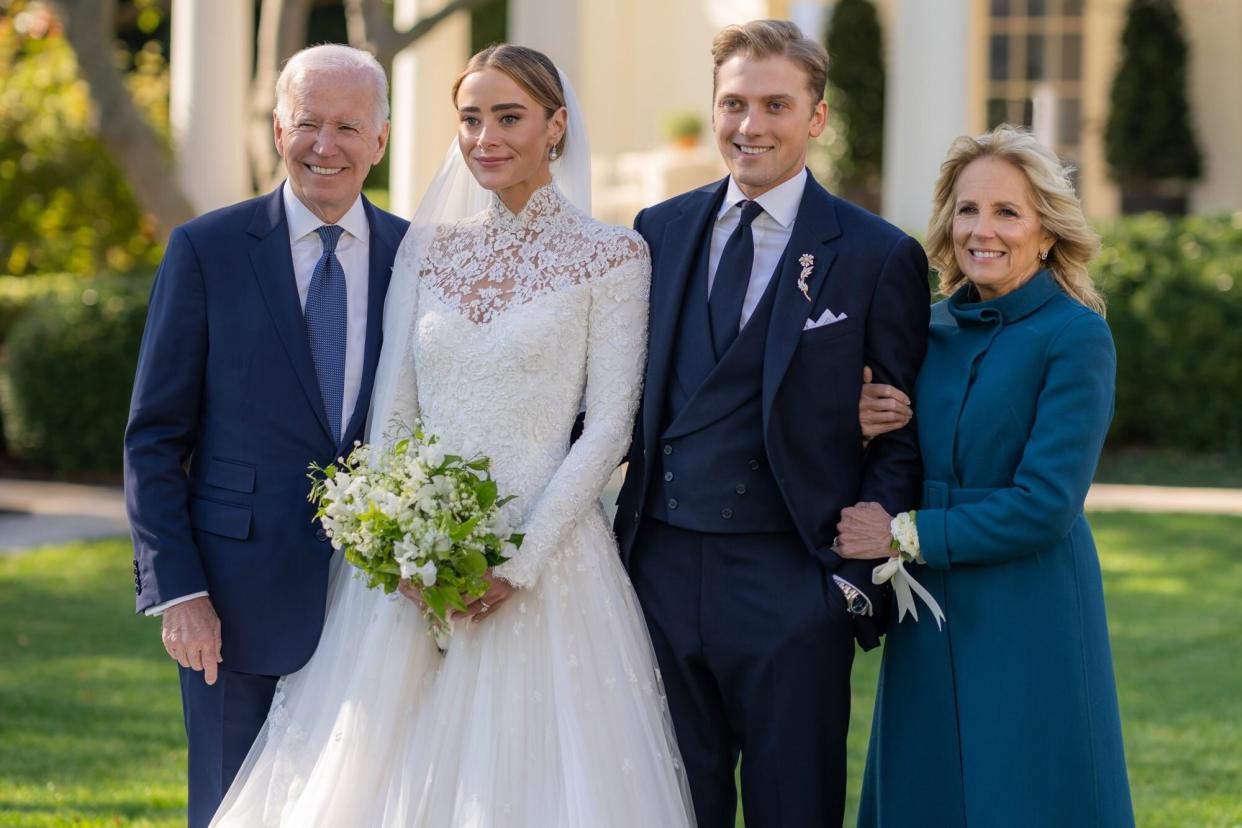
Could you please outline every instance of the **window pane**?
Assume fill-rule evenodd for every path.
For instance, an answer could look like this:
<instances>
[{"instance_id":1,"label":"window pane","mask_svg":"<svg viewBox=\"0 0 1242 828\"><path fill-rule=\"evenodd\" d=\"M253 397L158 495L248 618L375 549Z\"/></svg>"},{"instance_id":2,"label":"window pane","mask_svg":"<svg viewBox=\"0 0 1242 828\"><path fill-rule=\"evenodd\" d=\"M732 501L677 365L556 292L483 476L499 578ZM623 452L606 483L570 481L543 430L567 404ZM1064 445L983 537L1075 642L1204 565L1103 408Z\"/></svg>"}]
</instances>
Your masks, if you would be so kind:
<instances>
[{"instance_id":1,"label":"window pane","mask_svg":"<svg viewBox=\"0 0 1242 828\"><path fill-rule=\"evenodd\" d=\"M1082 77L1082 36L1078 34L1066 34L1062 36L1061 47L1061 79L1069 81L1079 81Z\"/></svg>"},{"instance_id":2,"label":"window pane","mask_svg":"<svg viewBox=\"0 0 1242 828\"><path fill-rule=\"evenodd\" d=\"M1045 76L1045 70L1044 47L1045 39L1042 34L1031 34L1026 36L1026 55L1025 78L1034 81L1043 80Z\"/></svg>"},{"instance_id":3,"label":"window pane","mask_svg":"<svg viewBox=\"0 0 1242 828\"><path fill-rule=\"evenodd\" d=\"M1004 99L996 98L990 98L987 102L987 127L989 130L1007 121L1007 103Z\"/></svg>"},{"instance_id":4,"label":"window pane","mask_svg":"<svg viewBox=\"0 0 1242 828\"><path fill-rule=\"evenodd\" d=\"M994 17L1007 17L1011 15L1011 10L1012 0L991 0L991 12Z\"/></svg>"},{"instance_id":5,"label":"window pane","mask_svg":"<svg viewBox=\"0 0 1242 828\"><path fill-rule=\"evenodd\" d=\"M1064 98L1058 101L1058 110L1057 139L1059 144L1064 147L1077 147L1081 142L1081 101L1076 98Z\"/></svg>"},{"instance_id":6,"label":"window pane","mask_svg":"<svg viewBox=\"0 0 1242 828\"><path fill-rule=\"evenodd\" d=\"M1009 80L1009 38L1004 35L991 35L990 40L990 56L989 60L990 70L989 78L993 80Z\"/></svg>"},{"instance_id":7,"label":"window pane","mask_svg":"<svg viewBox=\"0 0 1242 828\"><path fill-rule=\"evenodd\" d=\"M1043 17L1046 13L1046 4L1045 0L1027 0L1027 15L1031 17Z\"/></svg>"},{"instance_id":8,"label":"window pane","mask_svg":"<svg viewBox=\"0 0 1242 828\"><path fill-rule=\"evenodd\" d=\"M1063 0L1062 13L1068 16L1081 17L1083 9L1083 0Z\"/></svg>"}]
</instances>

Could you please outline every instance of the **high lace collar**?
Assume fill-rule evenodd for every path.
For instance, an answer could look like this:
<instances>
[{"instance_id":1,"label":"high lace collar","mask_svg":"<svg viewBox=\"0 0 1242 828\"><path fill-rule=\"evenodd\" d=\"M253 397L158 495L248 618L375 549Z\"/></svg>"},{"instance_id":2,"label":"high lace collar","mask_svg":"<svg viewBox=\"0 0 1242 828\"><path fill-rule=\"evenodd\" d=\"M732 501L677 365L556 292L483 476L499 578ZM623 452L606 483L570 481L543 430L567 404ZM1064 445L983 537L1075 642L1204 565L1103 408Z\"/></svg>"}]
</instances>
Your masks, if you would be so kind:
<instances>
[{"instance_id":1,"label":"high lace collar","mask_svg":"<svg viewBox=\"0 0 1242 828\"><path fill-rule=\"evenodd\" d=\"M1005 324L1011 323L1032 313L1062 291L1050 269L1041 269L1024 284L1009 293L991 300L977 301L977 293L973 285L968 282L958 289L948 301L947 308L961 326L998 323Z\"/></svg>"},{"instance_id":2,"label":"high lace collar","mask_svg":"<svg viewBox=\"0 0 1242 828\"><path fill-rule=\"evenodd\" d=\"M488 213L488 221L510 230L539 229L548 226L571 209L569 202L560 192L553 181L538 188L531 194L523 208L516 214L510 211L497 193L493 192Z\"/></svg>"}]
</instances>

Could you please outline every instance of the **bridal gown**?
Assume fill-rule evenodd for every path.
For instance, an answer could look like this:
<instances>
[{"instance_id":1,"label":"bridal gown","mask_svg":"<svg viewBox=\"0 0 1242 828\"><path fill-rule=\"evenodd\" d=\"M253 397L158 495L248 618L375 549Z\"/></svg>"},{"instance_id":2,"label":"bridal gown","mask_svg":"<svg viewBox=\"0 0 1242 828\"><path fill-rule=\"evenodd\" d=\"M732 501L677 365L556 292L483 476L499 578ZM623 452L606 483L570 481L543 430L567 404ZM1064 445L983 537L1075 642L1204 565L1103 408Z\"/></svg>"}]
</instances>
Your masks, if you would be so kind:
<instances>
[{"instance_id":1,"label":"bridal gown","mask_svg":"<svg viewBox=\"0 0 1242 828\"><path fill-rule=\"evenodd\" d=\"M280 682L267 722L212 825L347 826L426 826L430 828L580 828L692 825L692 808L641 610L622 567L599 497L628 443L644 362L650 263L645 246L634 233L591 220L550 184L536 191L519 214L511 214L497 198L478 216L406 239L392 279L417 279L416 305L395 408L406 424L417 415L449 453L489 456L501 493L518 496L503 508L525 539L518 553L495 571L520 589L481 623L458 623L445 655L438 651L417 608L404 598L367 589L346 563L334 571L322 639L309 664ZM585 429L571 448L570 430L585 405Z\"/></svg>"}]
</instances>

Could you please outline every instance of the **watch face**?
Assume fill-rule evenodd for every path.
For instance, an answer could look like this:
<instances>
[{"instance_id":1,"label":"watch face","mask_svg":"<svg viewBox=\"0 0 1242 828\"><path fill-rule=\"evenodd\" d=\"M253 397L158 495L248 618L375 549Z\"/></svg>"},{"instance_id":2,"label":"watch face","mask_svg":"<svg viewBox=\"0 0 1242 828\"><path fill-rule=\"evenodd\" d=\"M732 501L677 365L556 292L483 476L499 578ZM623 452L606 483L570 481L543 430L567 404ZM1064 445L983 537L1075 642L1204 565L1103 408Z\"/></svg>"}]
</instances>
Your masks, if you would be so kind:
<instances>
[{"instance_id":1,"label":"watch face","mask_svg":"<svg viewBox=\"0 0 1242 828\"><path fill-rule=\"evenodd\" d=\"M861 594L856 594L849 600L847 605L850 613L856 615L860 615L865 613L867 608L867 600L865 596Z\"/></svg>"}]
</instances>

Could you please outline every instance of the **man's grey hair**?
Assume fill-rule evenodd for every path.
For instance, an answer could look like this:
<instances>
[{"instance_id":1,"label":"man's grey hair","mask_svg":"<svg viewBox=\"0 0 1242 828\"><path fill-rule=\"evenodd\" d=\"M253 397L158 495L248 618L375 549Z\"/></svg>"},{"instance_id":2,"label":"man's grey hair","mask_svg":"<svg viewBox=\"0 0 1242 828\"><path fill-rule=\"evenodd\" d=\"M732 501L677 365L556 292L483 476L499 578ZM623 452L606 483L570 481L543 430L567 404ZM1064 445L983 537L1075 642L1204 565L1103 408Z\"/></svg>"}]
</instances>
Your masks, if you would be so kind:
<instances>
[{"instance_id":1,"label":"man's grey hair","mask_svg":"<svg viewBox=\"0 0 1242 828\"><path fill-rule=\"evenodd\" d=\"M368 74L372 77L373 107L376 116L375 127L377 132L389 118L388 82L383 68L373 55L365 51L341 44L324 44L306 48L296 53L286 62L276 81L276 115L282 124L289 125L291 118L291 95L295 81L301 76L311 72L337 70L356 71Z\"/></svg>"}]
</instances>

